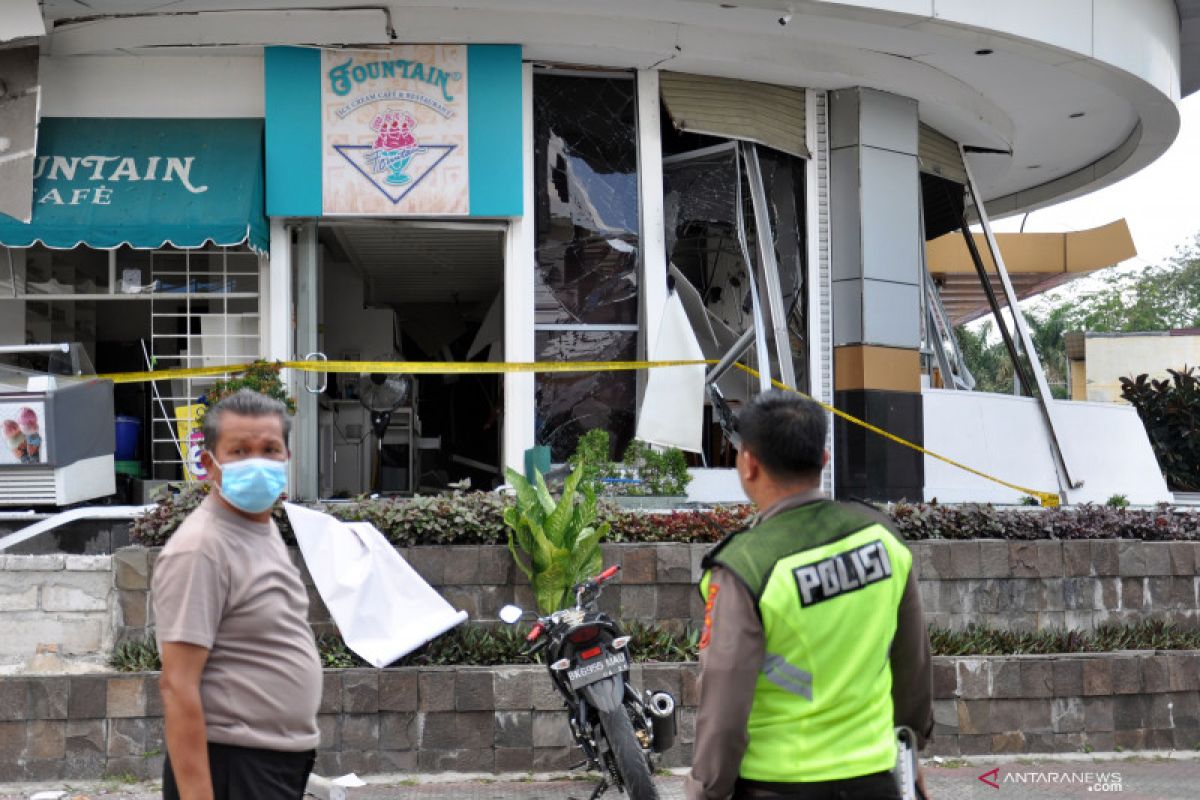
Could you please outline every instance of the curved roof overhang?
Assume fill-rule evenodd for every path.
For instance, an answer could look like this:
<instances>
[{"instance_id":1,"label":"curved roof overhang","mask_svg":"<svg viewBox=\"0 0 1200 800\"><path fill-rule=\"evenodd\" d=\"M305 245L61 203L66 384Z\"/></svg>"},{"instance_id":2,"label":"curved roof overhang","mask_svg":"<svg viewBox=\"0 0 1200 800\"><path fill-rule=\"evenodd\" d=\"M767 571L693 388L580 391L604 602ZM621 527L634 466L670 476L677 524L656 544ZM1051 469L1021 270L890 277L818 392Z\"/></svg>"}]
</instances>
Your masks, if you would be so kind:
<instances>
[{"instance_id":1,"label":"curved roof overhang","mask_svg":"<svg viewBox=\"0 0 1200 800\"><path fill-rule=\"evenodd\" d=\"M1106 267L1113 266L1137 255L1126 220L1120 219L1103 226L1081 231L1062 233L995 233L1005 265L1018 297L1024 300ZM926 247L928 268L939 288L946 311L955 325L971 321L991 312L975 267L961 232L956 231L931 240ZM973 233L975 244L982 256L996 295L1002 298L1003 294L983 233Z\"/></svg>"},{"instance_id":2,"label":"curved roof overhang","mask_svg":"<svg viewBox=\"0 0 1200 800\"><path fill-rule=\"evenodd\" d=\"M958 142L1000 152L972 157L972 166L992 214L1017 213L1091 191L1139 170L1164 152L1177 135L1181 32L1186 37L1192 0L1142 0L1126 2L1083 0L1008 0L1002 4L960 0L620 0L600 4L586 0L381 0L371 6L384 12L370 31L348 34L344 17L354 9L362 16L361 0L260 0L250 12L242 0L93 0L84 19L75 0L42 0L49 31L43 51L50 60L118 55L161 56L174 51L195 55L200 42L211 54L254 54L262 44L338 44L395 41L520 43L528 61L620 68L654 68L824 89L866 86L917 99L921 120Z\"/></svg>"}]
</instances>

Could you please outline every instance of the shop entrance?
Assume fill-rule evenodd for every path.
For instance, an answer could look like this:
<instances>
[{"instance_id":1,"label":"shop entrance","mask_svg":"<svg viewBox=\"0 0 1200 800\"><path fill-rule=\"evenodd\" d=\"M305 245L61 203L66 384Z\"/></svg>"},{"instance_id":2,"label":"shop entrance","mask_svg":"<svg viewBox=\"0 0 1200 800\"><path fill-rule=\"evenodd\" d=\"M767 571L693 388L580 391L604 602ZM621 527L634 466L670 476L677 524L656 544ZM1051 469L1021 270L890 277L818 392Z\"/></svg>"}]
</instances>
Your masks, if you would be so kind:
<instances>
[{"instance_id":1,"label":"shop entrance","mask_svg":"<svg viewBox=\"0 0 1200 800\"><path fill-rule=\"evenodd\" d=\"M318 227L317 349L330 359L369 362L424 361L455 363L504 360L503 277L505 231L503 225L380 221L321 222ZM406 494L437 491L468 480L473 488L489 489L501 482L502 376L466 374L404 375L373 372L366 366L360 374L331 373L317 399L318 492L324 498L350 497L365 493Z\"/></svg>"}]
</instances>

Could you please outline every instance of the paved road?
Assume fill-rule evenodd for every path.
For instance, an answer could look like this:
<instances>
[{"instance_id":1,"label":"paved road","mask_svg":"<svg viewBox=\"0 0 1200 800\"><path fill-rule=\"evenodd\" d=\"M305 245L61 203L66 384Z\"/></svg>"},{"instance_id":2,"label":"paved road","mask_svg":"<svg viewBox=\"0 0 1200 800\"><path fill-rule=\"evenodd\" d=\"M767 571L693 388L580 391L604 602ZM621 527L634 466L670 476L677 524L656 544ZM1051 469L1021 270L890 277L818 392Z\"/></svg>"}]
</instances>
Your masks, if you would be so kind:
<instances>
[{"instance_id":1,"label":"paved road","mask_svg":"<svg viewBox=\"0 0 1200 800\"><path fill-rule=\"evenodd\" d=\"M1128 800L1196 800L1200 795L1200 760L1133 759L1095 761L1082 759L1069 761L991 759L983 763L950 762L943 765L927 764L927 782L933 800L1005 800L1058 800L1062 798L1093 798L1110 795ZM380 776L350 795L353 800L587 800L595 783L590 780L561 780L447 781L438 776L424 783L402 776ZM157 800L160 796L156 784L124 785L111 783L0 785L0 800L28 800L36 791L66 790L65 800ZM662 800L680 800L683 796L680 776L658 778ZM623 796L611 791L604 800L623 800ZM980 774L999 785L998 789L979 780ZM1096 773L1110 775L1102 780Z\"/></svg>"}]
</instances>

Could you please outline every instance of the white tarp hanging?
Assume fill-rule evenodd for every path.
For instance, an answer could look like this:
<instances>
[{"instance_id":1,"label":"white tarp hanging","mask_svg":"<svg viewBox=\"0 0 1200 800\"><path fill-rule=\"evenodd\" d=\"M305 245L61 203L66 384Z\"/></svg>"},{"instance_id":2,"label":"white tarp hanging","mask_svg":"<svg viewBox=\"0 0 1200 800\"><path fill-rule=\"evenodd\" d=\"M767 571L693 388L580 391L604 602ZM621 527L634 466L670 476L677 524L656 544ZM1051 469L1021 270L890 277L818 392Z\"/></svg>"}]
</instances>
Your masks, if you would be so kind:
<instances>
[{"instance_id":1,"label":"white tarp hanging","mask_svg":"<svg viewBox=\"0 0 1200 800\"><path fill-rule=\"evenodd\" d=\"M705 394L705 365L650 369L642 404L638 416L636 438L651 444L694 452L702 452L703 410ZM705 357L684 309L678 293L673 291L667 299L656 343L649 353L650 360L701 360Z\"/></svg>"},{"instance_id":2,"label":"white tarp hanging","mask_svg":"<svg viewBox=\"0 0 1200 800\"><path fill-rule=\"evenodd\" d=\"M346 523L327 514L285 502L285 508L313 582L349 648L374 666L384 667L465 621L467 612L457 611L423 580L373 525L361 522Z\"/></svg>"}]
</instances>

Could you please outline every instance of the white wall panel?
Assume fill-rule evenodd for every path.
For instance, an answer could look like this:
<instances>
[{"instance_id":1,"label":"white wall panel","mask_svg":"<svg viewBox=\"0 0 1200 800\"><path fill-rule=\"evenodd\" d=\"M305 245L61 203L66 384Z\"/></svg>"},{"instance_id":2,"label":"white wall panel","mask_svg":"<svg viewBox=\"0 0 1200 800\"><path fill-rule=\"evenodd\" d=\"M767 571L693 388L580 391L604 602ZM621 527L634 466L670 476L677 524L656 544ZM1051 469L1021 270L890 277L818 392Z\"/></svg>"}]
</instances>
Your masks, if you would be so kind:
<instances>
[{"instance_id":1,"label":"white wall panel","mask_svg":"<svg viewBox=\"0 0 1200 800\"><path fill-rule=\"evenodd\" d=\"M1179 100L1180 55L1179 50L1179 17L1173 0L1093 0L1094 26L1093 58L1124 70L1145 81L1173 100Z\"/></svg>"},{"instance_id":2,"label":"white wall panel","mask_svg":"<svg viewBox=\"0 0 1200 800\"><path fill-rule=\"evenodd\" d=\"M935 0L819 0L832 5L861 7L865 9L880 10L898 13L928 17L933 15L935 6Z\"/></svg>"},{"instance_id":3,"label":"white wall panel","mask_svg":"<svg viewBox=\"0 0 1200 800\"><path fill-rule=\"evenodd\" d=\"M1048 438L1037 402L1033 399L977 392L926 390L922 392L924 426L924 446L930 450L1012 483L1047 492L1058 492L1058 482ZM925 455L925 499L951 503L972 501L1006 503L1019 503L1022 494Z\"/></svg>"},{"instance_id":4,"label":"white wall panel","mask_svg":"<svg viewBox=\"0 0 1200 800\"><path fill-rule=\"evenodd\" d=\"M108 56L41 59L42 99L41 116L122 117L185 117L208 118L264 116L264 69L261 55L240 57L170 56L154 57Z\"/></svg>"},{"instance_id":5,"label":"white wall panel","mask_svg":"<svg viewBox=\"0 0 1200 800\"><path fill-rule=\"evenodd\" d=\"M985 393L926 389L922 392L925 448L1009 482L1040 491L1057 492L1058 484L1049 435L1035 399ZM1141 423L1132 407L1112 404L1054 401L1054 412L1071 462L1087 465L1080 476L1084 486L1068 493L1068 503L1103 503L1114 494L1124 494L1133 504L1151 504L1171 500ZM1022 494L926 455L924 459L926 501L1019 503Z\"/></svg>"}]
</instances>

